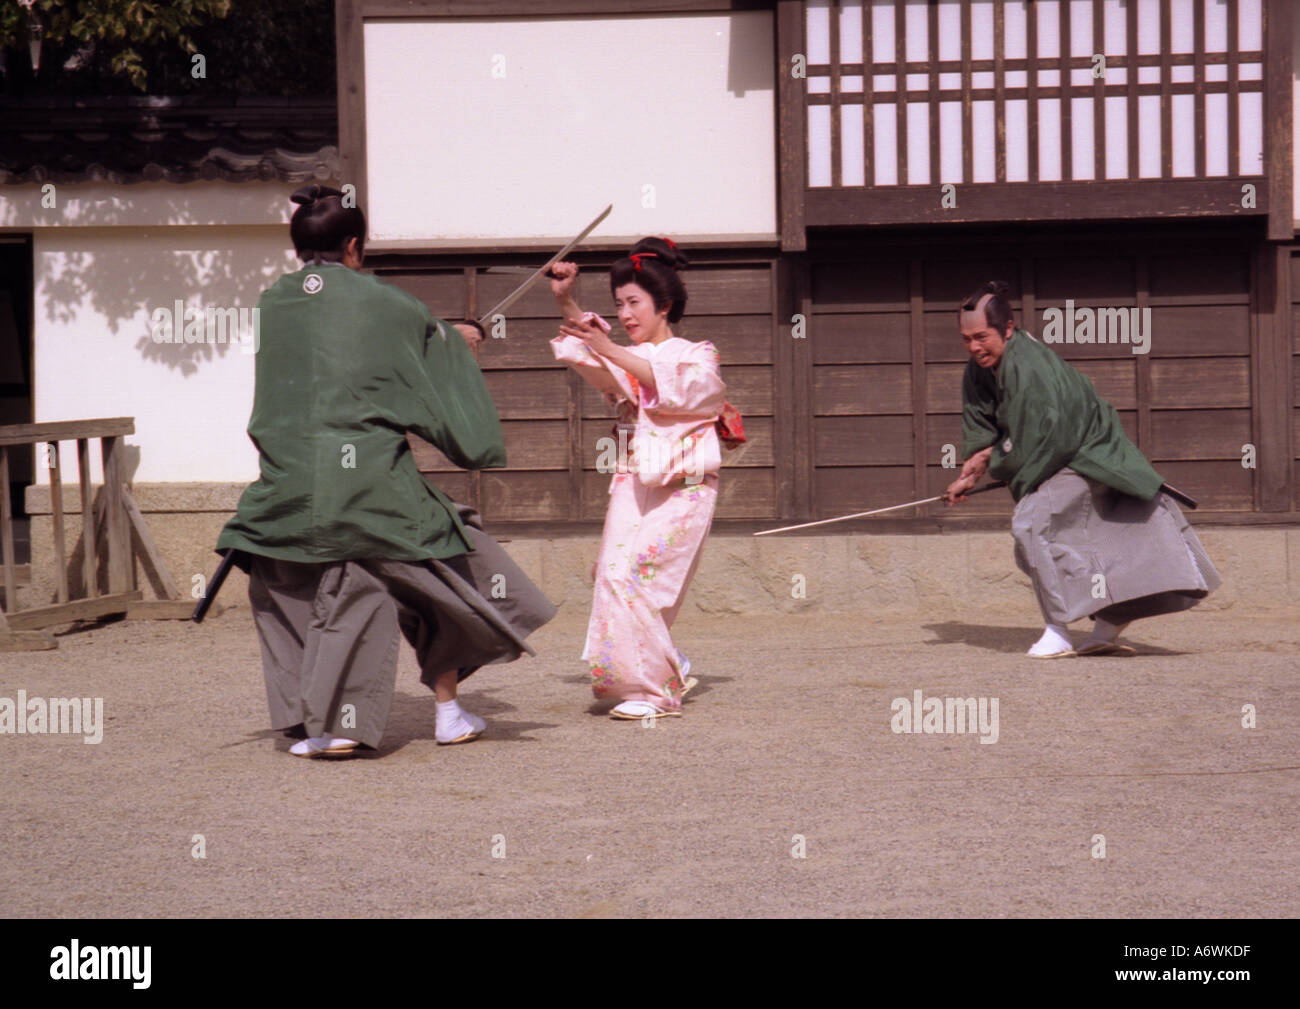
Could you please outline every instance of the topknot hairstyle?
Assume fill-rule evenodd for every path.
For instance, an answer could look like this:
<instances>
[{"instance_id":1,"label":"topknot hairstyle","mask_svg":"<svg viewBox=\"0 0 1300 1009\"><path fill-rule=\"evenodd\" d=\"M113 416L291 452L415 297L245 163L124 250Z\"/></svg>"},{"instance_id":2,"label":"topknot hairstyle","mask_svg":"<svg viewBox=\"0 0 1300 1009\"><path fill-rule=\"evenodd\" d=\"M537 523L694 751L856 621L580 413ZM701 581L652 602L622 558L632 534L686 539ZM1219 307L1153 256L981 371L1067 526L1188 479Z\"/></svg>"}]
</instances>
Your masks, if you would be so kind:
<instances>
[{"instance_id":1,"label":"topknot hairstyle","mask_svg":"<svg viewBox=\"0 0 1300 1009\"><path fill-rule=\"evenodd\" d=\"M292 202L299 204L291 219L290 232L298 256L303 260L314 259L333 262L341 261L348 241L357 237L359 251L365 247L366 219L359 207L343 207L344 192L317 184L312 184L296 191L291 197Z\"/></svg>"},{"instance_id":2,"label":"topknot hairstyle","mask_svg":"<svg viewBox=\"0 0 1300 1009\"><path fill-rule=\"evenodd\" d=\"M984 306L984 313L987 325L1001 335L1005 335L1007 326L1014 325L1014 318L1009 299L1010 285L1004 281L988 281L969 296L961 305L961 311L966 312L975 311L980 300L987 295L993 295Z\"/></svg>"},{"instance_id":3,"label":"topknot hairstyle","mask_svg":"<svg viewBox=\"0 0 1300 1009\"><path fill-rule=\"evenodd\" d=\"M677 323L684 314L687 298L687 292L677 272L688 264L688 259L671 239L662 237L646 237L637 243L626 257L615 262L610 271L611 294L620 287L632 283L639 285L650 295L657 311L668 308L668 323Z\"/></svg>"}]
</instances>

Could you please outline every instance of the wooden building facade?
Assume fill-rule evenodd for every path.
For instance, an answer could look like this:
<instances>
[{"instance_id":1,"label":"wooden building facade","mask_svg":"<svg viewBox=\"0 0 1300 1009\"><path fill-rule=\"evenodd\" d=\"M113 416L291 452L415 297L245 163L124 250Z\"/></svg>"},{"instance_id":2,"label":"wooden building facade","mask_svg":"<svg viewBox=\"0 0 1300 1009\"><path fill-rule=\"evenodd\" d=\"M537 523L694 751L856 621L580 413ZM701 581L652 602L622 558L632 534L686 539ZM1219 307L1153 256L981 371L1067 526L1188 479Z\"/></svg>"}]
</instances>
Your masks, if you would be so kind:
<instances>
[{"instance_id":1,"label":"wooden building facade","mask_svg":"<svg viewBox=\"0 0 1300 1009\"><path fill-rule=\"evenodd\" d=\"M654 0L636 5L635 30L654 20L742 14L771 26L774 232L692 237L688 312L676 332L718 345L731 400L744 412L751 445L723 471L718 520L737 529L830 516L937 494L960 464L960 381L965 358L956 325L958 303L985 279L1008 280L1019 323L1042 338L1049 319L1089 341L1054 344L1117 408L1130 435L1168 481L1202 500L1201 521L1294 522L1300 515L1300 265L1293 196L1292 51L1300 24L1287 0L735 0ZM510 310L505 339L487 341L481 360L505 427L510 467L471 474L454 469L429 445L418 446L422 467L451 494L476 504L490 522L592 525L602 518L608 477L596 471L596 441L610 430L610 410L551 357L555 306L543 282ZM355 1L338 3L341 174L367 203L367 160L386 147L367 132L366 26L403 20L525 24L628 16L627 5L579 0ZM539 264L559 245L486 237L478 242L374 242L366 265L425 300L441 316L475 316L494 303L519 279L489 267ZM584 307L610 313L603 269L626 249L594 238L581 254ZM1010 501L983 498L940 518L956 524L1008 513ZM1104 312L1114 342L1095 342ZM492 199L470 191L456 200Z\"/></svg>"}]
</instances>

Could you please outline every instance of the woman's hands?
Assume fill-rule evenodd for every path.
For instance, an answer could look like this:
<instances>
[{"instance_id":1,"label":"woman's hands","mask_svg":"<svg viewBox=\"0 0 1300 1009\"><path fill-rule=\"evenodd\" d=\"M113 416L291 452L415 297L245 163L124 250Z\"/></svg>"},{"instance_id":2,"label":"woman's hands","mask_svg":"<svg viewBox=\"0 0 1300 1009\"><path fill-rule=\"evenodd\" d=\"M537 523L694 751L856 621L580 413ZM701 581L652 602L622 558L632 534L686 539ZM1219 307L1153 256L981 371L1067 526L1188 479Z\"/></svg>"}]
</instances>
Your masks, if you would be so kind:
<instances>
[{"instance_id":1,"label":"woman's hands","mask_svg":"<svg viewBox=\"0 0 1300 1009\"><path fill-rule=\"evenodd\" d=\"M548 272L551 277L551 290L557 300L572 299L575 295L579 268L576 263L568 261L554 263Z\"/></svg>"},{"instance_id":2,"label":"woman's hands","mask_svg":"<svg viewBox=\"0 0 1300 1009\"><path fill-rule=\"evenodd\" d=\"M560 335L575 337L582 340L592 351L612 359L617 356L620 349L609 337L607 333L594 322L585 322L580 319L570 318L560 325Z\"/></svg>"},{"instance_id":3,"label":"woman's hands","mask_svg":"<svg viewBox=\"0 0 1300 1009\"><path fill-rule=\"evenodd\" d=\"M552 265L548 274L552 277L551 288L562 317L567 319L580 318L583 313L576 300L576 293L579 268L575 262L561 261Z\"/></svg>"},{"instance_id":4,"label":"woman's hands","mask_svg":"<svg viewBox=\"0 0 1300 1009\"><path fill-rule=\"evenodd\" d=\"M580 318L569 318L560 326L560 335L581 339L589 350L621 368L635 379L642 390L652 395L655 390L654 372L649 362L627 348L615 343L596 321L587 322Z\"/></svg>"}]
</instances>

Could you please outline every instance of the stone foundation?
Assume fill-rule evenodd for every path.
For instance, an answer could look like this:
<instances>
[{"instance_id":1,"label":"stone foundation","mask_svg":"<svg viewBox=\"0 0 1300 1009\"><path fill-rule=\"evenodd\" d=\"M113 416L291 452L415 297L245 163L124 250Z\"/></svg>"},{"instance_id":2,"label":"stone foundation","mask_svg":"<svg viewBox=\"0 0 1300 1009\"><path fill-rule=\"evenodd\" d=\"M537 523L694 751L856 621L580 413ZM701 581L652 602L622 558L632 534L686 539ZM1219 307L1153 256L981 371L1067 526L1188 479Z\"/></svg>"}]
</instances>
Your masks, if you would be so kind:
<instances>
[{"instance_id":1,"label":"stone foundation","mask_svg":"<svg viewBox=\"0 0 1300 1009\"><path fill-rule=\"evenodd\" d=\"M883 523L878 534L759 537L714 532L708 543L682 613L756 616L768 613L856 612L946 618L963 612L1003 610L1033 619L1035 612L1029 582L1015 567L1010 532L944 530L926 534L893 531ZM1196 526L1196 530L1226 583L1201 605L1211 611L1237 610L1245 615L1282 616L1300 613L1300 527L1293 525ZM211 546L233 512L243 486L220 484L152 484L132 488L163 558L182 593L189 598L200 576L209 577L219 561ZM518 538L503 527L488 530L505 541L514 560L562 610L585 611L590 602L592 565L598 549L599 527L587 535ZM22 608L46 604L56 597L48 487L28 487L27 510L32 517L32 586L20 592ZM75 484L64 486L66 539L73 586L80 582L81 517ZM226 607L247 605L247 578L234 569L218 599ZM160 596L137 557L136 582L148 600Z\"/></svg>"}]
</instances>

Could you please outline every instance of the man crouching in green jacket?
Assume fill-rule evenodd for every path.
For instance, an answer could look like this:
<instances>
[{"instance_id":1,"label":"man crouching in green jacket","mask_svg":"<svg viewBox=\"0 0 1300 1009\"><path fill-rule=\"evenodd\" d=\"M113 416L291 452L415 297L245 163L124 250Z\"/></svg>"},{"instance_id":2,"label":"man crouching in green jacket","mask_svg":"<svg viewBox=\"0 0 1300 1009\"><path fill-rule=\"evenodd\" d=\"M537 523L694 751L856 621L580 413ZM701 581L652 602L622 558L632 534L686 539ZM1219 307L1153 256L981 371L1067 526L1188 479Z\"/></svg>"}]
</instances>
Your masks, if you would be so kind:
<instances>
[{"instance_id":1,"label":"man crouching in green jacket","mask_svg":"<svg viewBox=\"0 0 1300 1009\"><path fill-rule=\"evenodd\" d=\"M242 494L237 512L218 538L217 551L237 550L236 563L250 575L249 593L261 645L272 726L300 739L290 750L300 756L339 755L378 745L387 722L396 676L400 631L416 650L423 681L437 697L436 740L443 744L472 740L486 725L457 704L457 683L480 666L534 653L523 639L554 616L556 609L479 525L474 510L455 504L420 475L406 439L408 430L433 443L452 463L470 470L506 465L500 421L470 347L481 335L435 319L420 300L361 272L366 225L361 209L344 206L341 192L314 184L294 194L291 236L304 268L282 277L261 296L254 407L247 431L259 452L260 478Z\"/></svg>"},{"instance_id":2,"label":"man crouching in green jacket","mask_svg":"<svg viewBox=\"0 0 1300 1009\"><path fill-rule=\"evenodd\" d=\"M1135 649L1116 640L1130 621L1190 609L1221 584L1220 576L1157 472L1125 434L1115 408L1098 395L1090 380L1026 331L1015 327L1006 282L990 281L963 302L959 317L961 336L970 356L963 379L963 470L946 490L949 505L963 500L984 473L1007 482L1017 503L1012 520L1016 564L1030 577L1046 624L1043 635L1026 653L1034 659L1051 659L1080 655L1132 654ZM1066 625L1085 616L1095 621L1090 635L1075 649Z\"/></svg>"}]
</instances>

